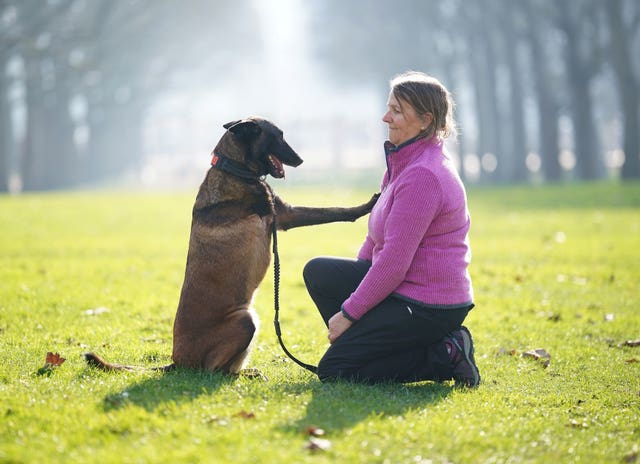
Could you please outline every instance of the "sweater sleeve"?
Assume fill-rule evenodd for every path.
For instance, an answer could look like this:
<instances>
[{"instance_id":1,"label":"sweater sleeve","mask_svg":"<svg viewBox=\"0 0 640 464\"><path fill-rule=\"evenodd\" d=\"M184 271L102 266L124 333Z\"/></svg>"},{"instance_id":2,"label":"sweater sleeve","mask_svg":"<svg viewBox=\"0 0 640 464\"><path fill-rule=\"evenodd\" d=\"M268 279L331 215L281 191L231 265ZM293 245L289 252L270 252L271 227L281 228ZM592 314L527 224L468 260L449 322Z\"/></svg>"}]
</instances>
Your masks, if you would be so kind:
<instances>
[{"instance_id":1,"label":"sweater sleeve","mask_svg":"<svg viewBox=\"0 0 640 464\"><path fill-rule=\"evenodd\" d=\"M342 309L354 320L360 319L364 314L391 294L404 280L415 254L431 223L441 209L443 197L442 188L436 176L428 168L418 167L402 174L403 179L395 187L393 201L383 226L383 240L382 247L373 261L371 267L358 287L343 304Z\"/></svg>"}]
</instances>

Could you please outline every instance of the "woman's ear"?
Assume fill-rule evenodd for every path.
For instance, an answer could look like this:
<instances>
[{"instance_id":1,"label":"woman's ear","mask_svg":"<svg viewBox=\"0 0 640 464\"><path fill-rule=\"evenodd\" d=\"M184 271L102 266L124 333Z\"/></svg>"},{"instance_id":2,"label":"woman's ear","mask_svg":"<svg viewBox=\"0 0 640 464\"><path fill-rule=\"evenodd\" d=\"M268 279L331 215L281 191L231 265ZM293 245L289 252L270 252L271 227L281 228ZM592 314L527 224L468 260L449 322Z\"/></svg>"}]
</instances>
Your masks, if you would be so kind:
<instances>
[{"instance_id":1,"label":"woman's ear","mask_svg":"<svg viewBox=\"0 0 640 464\"><path fill-rule=\"evenodd\" d=\"M421 130L424 131L428 129L430 127L434 120L433 114L429 112L421 115L421 122L422 120Z\"/></svg>"}]
</instances>

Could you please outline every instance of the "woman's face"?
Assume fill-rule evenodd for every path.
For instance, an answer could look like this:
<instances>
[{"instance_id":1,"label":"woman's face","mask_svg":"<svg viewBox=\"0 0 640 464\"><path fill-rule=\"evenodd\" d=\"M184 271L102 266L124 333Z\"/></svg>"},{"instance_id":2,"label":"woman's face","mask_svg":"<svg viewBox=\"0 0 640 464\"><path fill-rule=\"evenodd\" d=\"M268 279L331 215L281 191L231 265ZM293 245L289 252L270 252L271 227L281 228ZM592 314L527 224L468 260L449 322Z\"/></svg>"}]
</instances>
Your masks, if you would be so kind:
<instances>
[{"instance_id":1,"label":"woman's face","mask_svg":"<svg viewBox=\"0 0 640 464\"><path fill-rule=\"evenodd\" d=\"M431 122L428 118L432 118L430 113L424 116L418 115L413 107L406 100L399 100L390 92L387 104L387 110L382 119L388 126L388 138L390 142L397 146L417 136L422 130L426 129Z\"/></svg>"}]
</instances>

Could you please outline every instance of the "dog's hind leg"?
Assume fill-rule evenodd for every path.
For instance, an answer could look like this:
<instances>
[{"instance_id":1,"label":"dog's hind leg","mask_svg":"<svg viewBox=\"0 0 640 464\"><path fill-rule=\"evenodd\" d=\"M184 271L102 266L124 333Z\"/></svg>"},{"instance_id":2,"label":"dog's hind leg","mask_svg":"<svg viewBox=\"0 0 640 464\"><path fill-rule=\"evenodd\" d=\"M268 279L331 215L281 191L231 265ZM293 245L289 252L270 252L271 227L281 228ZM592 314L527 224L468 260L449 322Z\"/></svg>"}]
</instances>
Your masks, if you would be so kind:
<instances>
[{"instance_id":1,"label":"dog's hind leg","mask_svg":"<svg viewBox=\"0 0 640 464\"><path fill-rule=\"evenodd\" d=\"M211 338L216 341L206 355L203 361L203 368L212 371L218 370L233 374L240 374L247 360L252 347L252 343L259 326L259 319L252 309L246 310L237 310L230 314L221 327L215 329L215 333L211 333Z\"/></svg>"}]
</instances>

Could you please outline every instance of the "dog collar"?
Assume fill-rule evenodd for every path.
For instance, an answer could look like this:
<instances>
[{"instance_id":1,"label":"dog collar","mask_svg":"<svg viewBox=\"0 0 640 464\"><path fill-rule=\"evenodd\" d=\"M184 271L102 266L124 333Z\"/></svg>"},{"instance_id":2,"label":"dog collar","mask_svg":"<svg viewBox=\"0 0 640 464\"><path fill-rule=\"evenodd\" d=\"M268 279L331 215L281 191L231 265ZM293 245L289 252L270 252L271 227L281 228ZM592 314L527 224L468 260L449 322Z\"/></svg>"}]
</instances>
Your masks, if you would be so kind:
<instances>
[{"instance_id":1,"label":"dog collar","mask_svg":"<svg viewBox=\"0 0 640 464\"><path fill-rule=\"evenodd\" d=\"M211 166L245 180L257 181L260 177L248 169L242 164L223 155L214 152L211 162Z\"/></svg>"}]
</instances>

